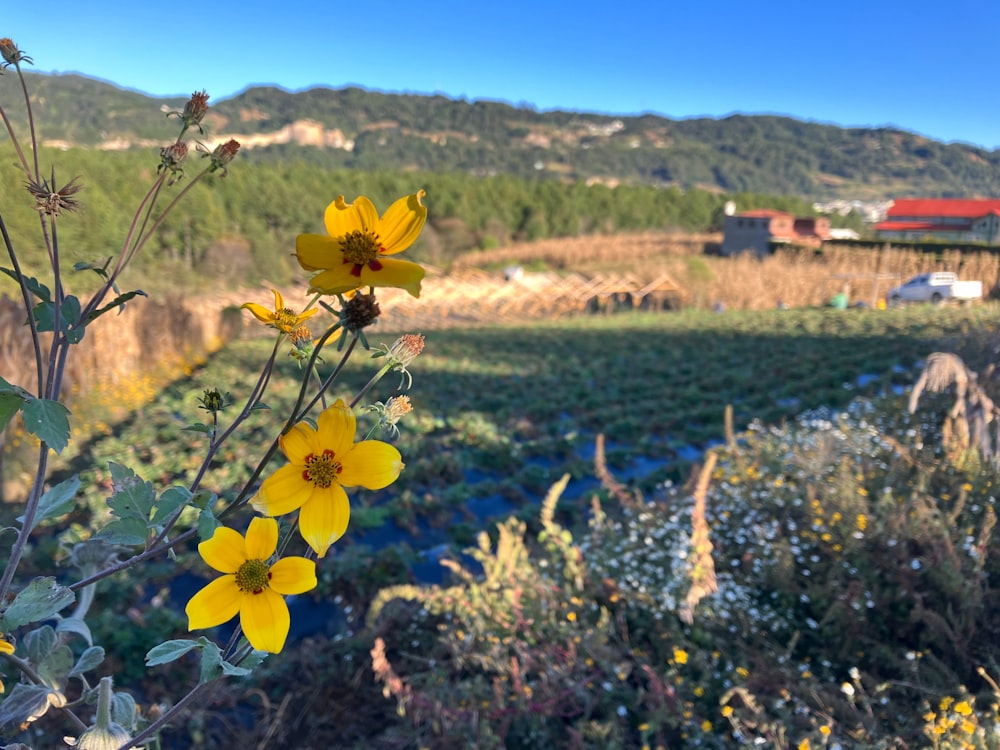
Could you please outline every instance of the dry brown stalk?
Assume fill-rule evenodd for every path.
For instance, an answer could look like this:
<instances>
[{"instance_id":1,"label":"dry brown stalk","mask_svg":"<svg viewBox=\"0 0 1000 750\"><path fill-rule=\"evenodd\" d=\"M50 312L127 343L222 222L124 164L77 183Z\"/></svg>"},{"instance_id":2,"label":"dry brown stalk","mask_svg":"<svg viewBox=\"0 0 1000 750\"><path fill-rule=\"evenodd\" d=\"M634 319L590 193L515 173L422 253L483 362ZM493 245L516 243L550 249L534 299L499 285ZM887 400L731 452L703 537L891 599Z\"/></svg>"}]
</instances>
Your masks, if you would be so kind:
<instances>
[{"instance_id":1,"label":"dry brown stalk","mask_svg":"<svg viewBox=\"0 0 1000 750\"><path fill-rule=\"evenodd\" d=\"M713 546L710 539L708 525L705 513L708 486L718 458L714 452L709 452L699 475L694 495L695 502L692 511L692 526L691 547L693 554L693 561L691 573L691 586L678 613L681 620L690 625L693 621L694 608L700 600L718 590L712 555Z\"/></svg>"}]
</instances>

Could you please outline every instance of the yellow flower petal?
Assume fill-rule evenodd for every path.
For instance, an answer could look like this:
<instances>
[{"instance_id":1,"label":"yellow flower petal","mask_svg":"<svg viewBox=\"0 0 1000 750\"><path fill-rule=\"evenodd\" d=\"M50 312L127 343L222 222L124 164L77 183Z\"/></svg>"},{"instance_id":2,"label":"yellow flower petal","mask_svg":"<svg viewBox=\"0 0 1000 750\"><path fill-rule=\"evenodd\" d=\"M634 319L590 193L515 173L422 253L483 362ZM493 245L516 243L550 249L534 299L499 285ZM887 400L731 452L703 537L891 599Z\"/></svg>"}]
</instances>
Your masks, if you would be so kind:
<instances>
[{"instance_id":1,"label":"yellow flower petal","mask_svg":"<svg viewBox=\"0 0 1000 750\"><path fill-rule=\"evenodd\" d=\"M377 211L371 200L364 196L360 196L351 204L346 203L343 196L340 196L326 208L324 215L324 221L328 234L333 238L338 239L353 231L365 231L379 233L379 219Z\"/></svg>"},{"instance_id":2,"label":"yellow flower petal","mask_svg":"<svg viewBox=\"0 0 1000 750\"><path fill-rule=\"evenodd\" d=\"M343 536L348 526L350 514L350 505L346 493L340 485L334 484L328 488L316 491L311 499L301 509L299 519L300 532L303 538L320 558L324 557L330 546Z\"/></svg>"},{"instance_id":3,"label":"yellow flower petal","mask_svg":"<svg viewBox=\"0 0 1000 750\"><path fill-rule=\"evenodd\" d=\"M331 267L311 279L309 291L327 294L339 294L365 286L403 288L415 297L419 297L421 285L425 272L421 266L412 262L392 259L381 256L378 260L382 267L375 271L366 265L361 267L360 275L353 275L354 264L345 263Z\"/></svg>"},{"instance_id":4,"label":"yellow flower petal","mask_svg":"<svg viewBox=\"0 0 1000 750\"><path fill-rule=\"evenodd\" d=\"M316 431L306 423L297 423L287 433L279 438L279 445L291 464L304 465L306 455L315 454L322 450L316 438Z\"/></svg>"},{"instance_id":5,"label":"yellow flower petal","mask_svg":"<svg viewBox=\"0 0 1000 750\"><path fill-rule=\"evenodd\" d=\"M332 237L312 234L304 234L296 236L296 257L304 270L311 271L335 267L344 263L342 247L340 241Z\"/></svg>"},{"instance_id":6,"label":"yellow flower petal","mask_svg":"<svg viewBox=\"0 0 1000 750\"><path fill-rule=\"evenodd\" d=\"M314 561L301 557L286 557L279 560L270 567L270 576L269 587L281 595L289 595L300 594L315 588L317 584Z\"/></svg>"},{"instance_id":7,"label":"yellow flower petal","mask_svg":"<svg viewBox=\"0 0 1000 750\"><path fill-rule=\"evenodd\" d=\"M351 449L354 444L356 429L356 418L352 409L340 398L335 403L320 414L317 420L317 434L319 446L323 449L328 449L334 452L336 460L340 461Z\"/></svg>"},{"instance_id":8,"label":"yellow flower petal","mask_svg":"<svg viewBox=\"0 0 1000 750\"><path fill-rule=\"evenodd\" d=\"M260 513L270 516L282 516L299 508L309 500L314 490L314 485L303 478L301 466L287 465L277 470L263 482L261 487L257 494L251 502L252 506Z\"/></svg>"},{"instance_id":9,"label":"yellow flower petal","mask_svg":"<svg viewBox=\"0 0 1000 750\"><path fill-rule=\"evenodd\" d=\"M239 611L243 595L236 584L235 575L225 575L209 583L191 598L186 607L185 611L188 617L190 630L214 627L232 619Z\"/></svg>"},{"instance_id":10,"label":"yellow flower petal","mask_svg":"<svg viewBox=\"0 0 1000 750\"><path fill-rule=\"evenodd\" d=\"M250 311L257 320L263 323L273 323L275 317L274 312L269 310L261 305L249 302L241 305L241 308Z\"/></svg>"},{"instance_id":11,"label":"yellow flower petal","mask_svg":"<svg viewBox=\"0 0 1000 750\"><path fill-rule=\"evenodd\" d=\"M280 594L267 588L258 594L244 594L240 606L240 622L247 639L254 649L276 653L282 651L290 626L290 615L286 604Z\"/></svg>"},{"instance_id":12,"label":"yellow flower petal","mask_svg":"<svg viewBox=\"0 0 1000 750\"><path fill-rule=\"evenodd\" d=\"M393 446L385 442L374 440L367 440L355 444L353 448L342 460L343 469L338 478L341 484L348 487L358 485L370 489L380 489L386 487L397 479L404 465L399 451Z\"/></svg>"},{"instance_id":13,"label":"yellow flower petal","mask_svg":"<svg viewBox=\"0 0 1000 750\"><path fill-rule=\"evenodd\" d=\"M248 559L259 560L268 560L274 553L277 546L279 531L277 522L272 518L254 517L250 523L246 535L246 554Z\"/></svg>"},{"instance_id":14,"label":"yellow flower petal","mask_svg":"<svg viewBox=\"0 0 1000 750\"><path fill-rule=\"evenodd\" d=\"M11 643L4 639L0 638L0 653L9 654L13 654L15 650L15 646Z\"/></svg>"},{"instance_id":15,"label":"yellow flower petal","mask_svg":"<svg viewBox=\"0 0 1000 750\"><path fill-rule=\"evenodd\" d=\"M281 310L285 308L283 298L279 291L275 289L271 289L272 293L273 293L275 302L274 309L276 312Z\"/></svg>"},{"instance_id":16,"label":"yellow flower petal","mask_svg":"<svg viewBox=\"0 0 1000 750\"><path fill-rule=\"evenodd\" d=\"M393 203L385 213L381 220L382 226L381 240L385 255L396 254L410 247L419 235L426 221L427 215L427 209L422 205L421 200L426 194L424 190L420 190L415 194L401 198Z\"/></svg>"},{"instance_id":17,"label":"yellow flower petal","mask_svg":"<svg viewBox=\"0 0 1000 750\"><path fill-rule=\"evenodd\" d=\"M357 289L363 284L360 277L353 275L352 270L354 266L348 263L341 263L337 265L333 265L310 279L309 293L336 294L345 294Z\"/></svg>"},{"instance_id":18,"label":"yellow flower petal","mask_svg":"<svg viewBox=\"0 0 1000 750\"><path fill-rule=\"evenodd\" d=\"M198 547L199 552L207 564L217 571L229 574L233 573L248 559L244 537L233 529L226 527L218 527L211 538L200 543Z\"/></svg>"}]
</instances>

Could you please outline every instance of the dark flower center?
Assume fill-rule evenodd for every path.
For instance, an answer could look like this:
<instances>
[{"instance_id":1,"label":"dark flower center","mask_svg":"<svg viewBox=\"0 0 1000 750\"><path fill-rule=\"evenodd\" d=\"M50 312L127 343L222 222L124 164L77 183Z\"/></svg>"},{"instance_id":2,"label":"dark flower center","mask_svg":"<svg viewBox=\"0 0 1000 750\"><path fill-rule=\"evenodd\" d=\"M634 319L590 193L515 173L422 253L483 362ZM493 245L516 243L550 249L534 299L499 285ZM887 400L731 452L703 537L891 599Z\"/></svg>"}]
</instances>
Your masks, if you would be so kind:
<instances>
[{"instance_id":1,"label":"dark flower center","mask_svg":"<svg viewBox=\"0 0 1000 750\"><path fill-rule=\"evenodd\" d=\"M271 576L268 564L262 560L252 559L242 563L235 574L236 583L239 589L245 593L259 594L268 587L268 582Z\"/></svg>"},{"instance_id":2,"label":"dark flower center","mask_svg":"<svg viewBox=\"0 0 1000 750\"><path fill-rule=\"evenodd\" d=\"M378 235L365 231L352 231L344 236L342 240L342 248L346 262L361 266L375 261L382 249L380 244Z\"/></svg>"},{"instance_id":3,"label":"dark flower center","mask_svg":"<svg viewBox=\"0 0 1000 750\"><path fill-rule=\"evenodd\" d=\"M288 332L292 330L296 323L297 316L290 308L283 308L276 311L274 316L275 326L280 330L284 332Z\"/></svg>"},{"instance_id":4,"label":"dark flower center","mask_svg":"<svg viewBox=\"0 0 1000 750\"><path fill-rule=\"evenodd\" d=\"M303 478L320 488L328 488L336 479L337 475L341 473L342 467L340 463L334 460L334 452L327 449L321 455L310 454L305 457L305 468L303 472Z\"/></svg>"}]
</instances>

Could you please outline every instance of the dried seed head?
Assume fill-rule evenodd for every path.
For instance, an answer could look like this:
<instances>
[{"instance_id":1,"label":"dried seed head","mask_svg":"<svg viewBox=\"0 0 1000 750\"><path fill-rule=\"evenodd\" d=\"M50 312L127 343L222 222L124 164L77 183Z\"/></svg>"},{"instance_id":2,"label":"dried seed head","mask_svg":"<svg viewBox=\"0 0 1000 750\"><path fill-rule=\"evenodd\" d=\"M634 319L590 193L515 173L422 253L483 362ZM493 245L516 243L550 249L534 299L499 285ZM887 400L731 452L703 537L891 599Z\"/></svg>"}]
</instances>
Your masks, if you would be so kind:
<instances>
[{"instance_id":1,"label":"dried seed head","mask_svg":"<svg viewBox=\"0 0 1000 750\"><path fill-rule=\"evenodd\" d=\"M40 183L30 179L26 186L28 191L35 199L36 203L35 207L39 212L52 216L58 216L63 211L74 211L79 207L79 203L73 196L83 188L77 182L78 178L74 178L60 189L55 187L56 182L53 170L50 180L42 180Z\"/></svg>"},{"instance_id":2,"label":"dried seed head","mask_svg":"<svg viewBox=\"0 0 1000 750\"><path fill-rule=\"evenodd\" d=\"M203 157L209 157L211 160L211 165L208 171L213 172L221 169L223 178L228 174L227 166L236 156L240 148L239 142L231 138L230 140L217 146L210 152L203 153Z\"/></svg>"},{"instance_id":3,"label":"dried seed head","mask_svg":"<svg viewBox=\"0 0 1000 750\"><path fill-rule=\"evenodd\" d=\"M209 96L203 89L202 91L193 93L188 101L185 105L184 109L180 116L186 125L199 127L208 110L208 102Z\"/></svg>"},{"instance_id":4,"label":"dried seed head","mask_svg":"<svg viewBox=\"0 0 1000 750\"><path fill-rule=\"evenodd\" d=\"M421 334L405 334L393 343L388 352L389 359L399 366L404 367L408 366L424 349L424 336Z\"/></svg>"},{"instance_id":5,"label":"dried seed head","mask_svg":"<svg viewBox=\"0 0 1000 750\"><path fill-rule=\"evenodd\" d=\"M346 302L341 312L341 319L346 329L351 332L359 331L373 324L380 314L380 307L374 294L364 294L358 293Z\"/></svg>"}]
</instances>

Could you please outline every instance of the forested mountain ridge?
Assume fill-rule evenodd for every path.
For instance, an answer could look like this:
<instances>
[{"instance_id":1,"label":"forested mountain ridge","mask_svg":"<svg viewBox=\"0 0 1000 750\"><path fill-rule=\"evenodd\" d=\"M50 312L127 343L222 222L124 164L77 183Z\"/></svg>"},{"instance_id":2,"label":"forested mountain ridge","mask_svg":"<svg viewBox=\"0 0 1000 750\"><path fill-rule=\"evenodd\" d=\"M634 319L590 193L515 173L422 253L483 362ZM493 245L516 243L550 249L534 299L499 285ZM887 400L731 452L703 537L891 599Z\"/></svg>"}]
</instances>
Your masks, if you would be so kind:
<instances>
[{"instance_id":1,"label":"forested mountain ridge","mask_svg":"<svg viewBox=\"0 0 1000 750\"><path fill-rule=\"evenodd\" d=\"M622 183L792 195L815 199L836 197L874 199L907 196L994 196L1000 193L1000 153L958 143L946 144L893 128L844 128L767 114L676 120L655 115L621 116L559 111L545 112L499 102L457 100L438 95L388 94L356 88L315 88L295 93L272 87L252 87L229 99L212 101L206 140L213 142L232 135L245 145L241 158L267 160L292 158L327 167L415 170L483 175L506 174L584 182ZM42 123L41 139L52 145L119 150L163 143L165 112L182 107L186 97L157 98L82 76L29 74L37 122ZM0 102L19 131L27 125L16 76L0 76Z\"/></svg>"}]
</instances>

